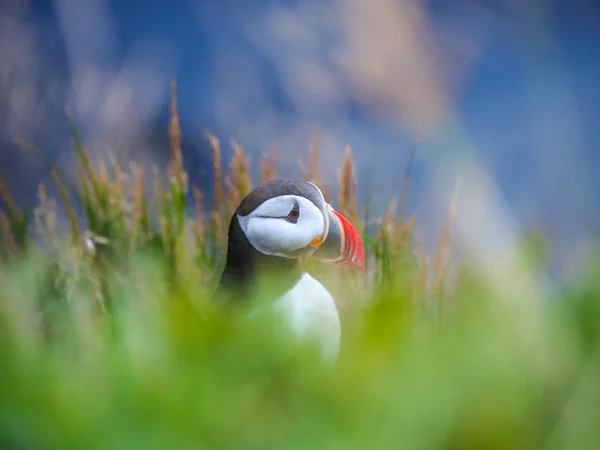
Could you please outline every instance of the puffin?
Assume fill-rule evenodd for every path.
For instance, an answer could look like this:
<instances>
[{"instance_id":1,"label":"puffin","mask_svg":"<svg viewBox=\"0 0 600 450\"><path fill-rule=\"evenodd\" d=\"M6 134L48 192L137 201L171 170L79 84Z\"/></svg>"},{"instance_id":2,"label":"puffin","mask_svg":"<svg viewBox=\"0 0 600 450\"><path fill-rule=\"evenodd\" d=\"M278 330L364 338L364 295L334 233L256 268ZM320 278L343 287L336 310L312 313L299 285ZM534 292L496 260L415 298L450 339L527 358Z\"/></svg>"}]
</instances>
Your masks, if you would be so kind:
<instances>
[{"instance_id":1,"label":"puffin","mask_svg":"<svg viewBox=\"0 0 600 450\"><path fill-rule=\"evenodd\" d=\"M246 305L252 301L259 310L266 309L276 314L281 324L297 338L301 340L309 339L317 343L323 360L334 363L337 359L341 340L341 326L335 300L325 287L316 279L302 269L299 258L303 256L313 257L323 262L355 270L364 270L364 251L362 242L357 231L351 222L327 203L320 189L313 183L299 179L285 178L276 178L259 185L243 198L230 220L225 264L217 290L229 302Z\"/></svg>"}]
</instances>

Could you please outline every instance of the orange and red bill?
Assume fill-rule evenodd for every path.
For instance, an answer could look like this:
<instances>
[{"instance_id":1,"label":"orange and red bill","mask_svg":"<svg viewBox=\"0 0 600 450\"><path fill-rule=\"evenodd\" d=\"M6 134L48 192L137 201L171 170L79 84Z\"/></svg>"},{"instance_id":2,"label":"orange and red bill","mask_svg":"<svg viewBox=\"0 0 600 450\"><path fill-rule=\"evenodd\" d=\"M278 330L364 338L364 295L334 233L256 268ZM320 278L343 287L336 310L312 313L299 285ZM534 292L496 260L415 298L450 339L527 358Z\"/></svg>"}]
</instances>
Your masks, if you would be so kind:
<instances>
[{"instance_id":1,"label":"orange and red bill","mask_svg":"<svg viewBox=\"0 0 600 450\"><path fill-rule=\"evenodd\" d=\"M313 256L322 261L354 269L362 270L364 266L364 250L363 245L358 233L352 224L344 216L328 205L328 231L323 241Z\"/></svg>"}]
</instances>

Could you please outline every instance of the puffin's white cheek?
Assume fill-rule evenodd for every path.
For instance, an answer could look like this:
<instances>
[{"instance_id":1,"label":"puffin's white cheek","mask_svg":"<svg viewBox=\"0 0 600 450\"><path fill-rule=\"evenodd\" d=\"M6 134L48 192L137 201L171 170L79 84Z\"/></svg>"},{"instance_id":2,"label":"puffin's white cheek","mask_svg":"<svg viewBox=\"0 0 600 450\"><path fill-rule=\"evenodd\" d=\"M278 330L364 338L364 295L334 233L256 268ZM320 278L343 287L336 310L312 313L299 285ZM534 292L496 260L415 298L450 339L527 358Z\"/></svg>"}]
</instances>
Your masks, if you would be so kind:
<instances>
[{"instance_id":1,"label":"puffin's white cheek","mask_svg":"<svg viewBox=\"0 0 600 450\"><path fill-rule=\"evenodd\" d=\"M291 253L307 246L316 237L321 235L323 226L310 221L304 223L300 220L297 224L290 223L280 218L252 218L248 221L246 233L249 240L256 249L264 253L271 254L282 254Z\"/></svg>"},{"instance_id":2,"label":"puffin's white cheek","mask_svg":"<svg viewBox=\"0 0 600 450\"><path fill-rule=\"evenodd\" d=\"M253 218L248 221L247 236L250 242L260 251L267 253L272 253L291 252L307 245L310 240L306 241L306 237L301 234L295 225L278 218Z\"/></svg>"}]
</instances>

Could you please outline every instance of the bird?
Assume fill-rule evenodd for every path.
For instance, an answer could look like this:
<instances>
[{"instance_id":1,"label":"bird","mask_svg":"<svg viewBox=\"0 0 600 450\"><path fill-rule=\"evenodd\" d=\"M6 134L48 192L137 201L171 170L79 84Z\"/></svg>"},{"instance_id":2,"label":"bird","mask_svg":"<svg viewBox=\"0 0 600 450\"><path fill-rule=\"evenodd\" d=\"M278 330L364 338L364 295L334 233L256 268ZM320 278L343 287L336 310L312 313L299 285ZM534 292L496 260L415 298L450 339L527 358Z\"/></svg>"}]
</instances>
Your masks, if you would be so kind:
<instances>
[{"instance_id":1,"label":"bird","mask_svg":"<svg viewBox=\"0 0 600 450\"><path fill-rule=\"evenodd\" d=\"M358 233L349 220L327 203L321 191L314 183L295 178L276 178L265 182L254 189L242 200L230 220L225 264L217 290L231 302L241 305L260 295L260 307L275 312L292 335L301 340L309 339L317 342L323 359L334 363L339 355L341 339L341 324L336 303L329 291L316 279L301 268L299 258L303 256L313 257L323 262L355 270L364 270L364 248Z\"/></svg>"}]
</instances>

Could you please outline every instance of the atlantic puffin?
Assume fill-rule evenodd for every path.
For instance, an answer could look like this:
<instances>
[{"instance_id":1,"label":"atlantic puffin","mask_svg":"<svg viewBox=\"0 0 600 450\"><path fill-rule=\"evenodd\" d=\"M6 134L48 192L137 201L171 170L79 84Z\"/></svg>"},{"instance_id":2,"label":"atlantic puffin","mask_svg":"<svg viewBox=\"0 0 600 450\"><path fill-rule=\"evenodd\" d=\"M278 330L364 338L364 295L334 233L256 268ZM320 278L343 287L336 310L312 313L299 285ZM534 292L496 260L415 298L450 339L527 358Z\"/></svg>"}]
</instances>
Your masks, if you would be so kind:
<instances>
[{"instance_id":1,"label":"atlantic puffin","mask_svg":"<svg viewBox=\"0 0 600 450\"><path fill-rule=\"evenodd\" d=\"M361 271L364 266L364 251L362 242L354 226L341 214L335 210L326 202L320 189L313 183L297 179L276 178L259 185L244 198L232 216L229 227L226 261L218 287L219 291L234 303L244 303L255 298L260 291L260 308L269 308L277 314L293 335L301 339L307 338L318 341L322 357L328 361L336 361L339 352L341 337L341 327L337 308L333 297L322 284L302 269L298 258L306 254L325 262Z\"/></svg>"}]
</instances>

